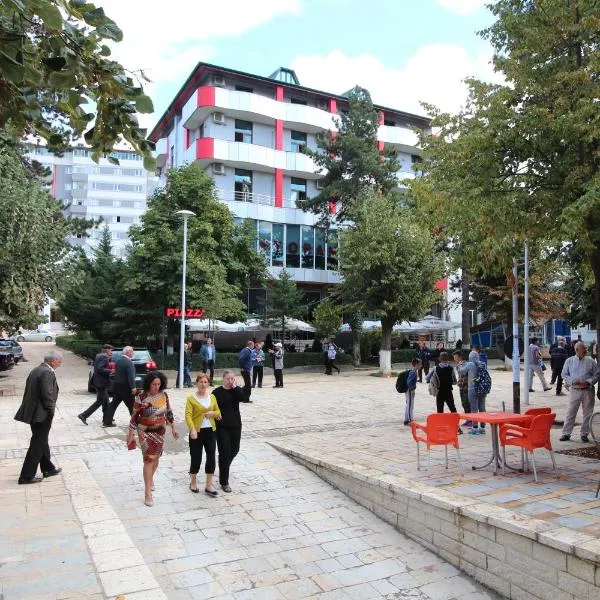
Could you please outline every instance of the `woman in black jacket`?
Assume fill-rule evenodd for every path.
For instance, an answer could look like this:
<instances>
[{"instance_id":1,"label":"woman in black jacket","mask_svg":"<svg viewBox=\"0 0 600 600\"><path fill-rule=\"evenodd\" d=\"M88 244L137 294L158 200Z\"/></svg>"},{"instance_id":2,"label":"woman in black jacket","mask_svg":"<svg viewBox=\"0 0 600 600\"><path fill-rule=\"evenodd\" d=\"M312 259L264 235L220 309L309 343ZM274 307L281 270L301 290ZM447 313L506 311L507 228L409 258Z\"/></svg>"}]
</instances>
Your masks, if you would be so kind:
<instances>
[{"instance_id":1,"label":"woman in black jacket","mask_svg":"<svg viewBox=\"0 0 600 600\"><path fill-rule=\"evenodd\" d=\"M249 400L241 387L237 385L234 373L228 370L223 373L223 385L216 388L212 393L216 397L222 419L216 421L216 432L218 452L219 476L220 486L225 493L233 491L229 485L229 477L230 465L239 451L241 438L242 424L239 406L240 401L248 404Z\"/></svg>"}]
</instances>

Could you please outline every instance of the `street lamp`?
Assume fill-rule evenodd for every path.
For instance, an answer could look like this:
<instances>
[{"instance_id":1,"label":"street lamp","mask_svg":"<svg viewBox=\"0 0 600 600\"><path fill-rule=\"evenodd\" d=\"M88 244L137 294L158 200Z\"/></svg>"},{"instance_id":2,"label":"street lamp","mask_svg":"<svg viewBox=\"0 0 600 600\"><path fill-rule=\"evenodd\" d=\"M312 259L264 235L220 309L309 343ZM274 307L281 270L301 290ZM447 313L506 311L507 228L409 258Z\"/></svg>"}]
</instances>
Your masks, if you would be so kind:
<instances>
[{"instance_id":1,"label":"street lamp","mask_svg":"<svg viewBox=\"0 0 600 600\"><path fill-rule=\"evenodd\" d=\"M185 327L186 293L186 271L187 249L187 226L188 218L191 217L196 216L194 212L187 210L180 210L175 213L182 217L184 222L183 245L182 272L181 316L180 325L179 373L179 389L183 389L184 385L184 349Z\"/></svg>"}]
</instances>

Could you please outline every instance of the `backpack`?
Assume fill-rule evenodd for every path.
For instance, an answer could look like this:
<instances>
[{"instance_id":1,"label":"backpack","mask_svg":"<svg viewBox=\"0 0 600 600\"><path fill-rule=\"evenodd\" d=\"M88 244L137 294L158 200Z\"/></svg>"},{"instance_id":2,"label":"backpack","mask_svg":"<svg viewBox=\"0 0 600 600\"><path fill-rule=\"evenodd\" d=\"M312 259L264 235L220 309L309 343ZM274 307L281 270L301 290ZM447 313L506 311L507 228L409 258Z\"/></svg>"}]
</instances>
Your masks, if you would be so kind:
<instances>
[{"instance_id":1,"label":"backpack","mask_svg":"<svg viewBox=\"0 0 600 600\"><path fill-rule=\"evenodd\" d=\"M408 390L408 380L409 370L405 370L400 373L397 378L396 383L396 389L398 393L406 393Z\"/></svg>"},{"instance_id":2,"label":"backpack","mask_svg":"<svg viewBox=\"0 0 600 600\"><path fill-rule=\"evenodd\" d=\"M476 396L487 395L491 390L492 382L491 377L484 363L478 363L477 368L477 376L474 380Z\"/></svg>"},{"instance_id":3,"label":"backpack","mask_svg":"<svg viewBox=\"0 0 600 600\"><path fill-rule=\"evenodd\" d=\"M327 351L327 355L329 359L335 359L336 357L336 351L334 347L329 347Z\"/></svg>"},{"instance_id":4,"label":"backpack","mask_svg":"<svg viewBox=\"0 0 600 600\"><path fill-rule=\"evenodd\" d=\"M437 373L434 369L434 373L429 381L428 385L428 389L429 395L436 397L439 392L440 384L439 378Z\"/></svg>"}]
</instances>

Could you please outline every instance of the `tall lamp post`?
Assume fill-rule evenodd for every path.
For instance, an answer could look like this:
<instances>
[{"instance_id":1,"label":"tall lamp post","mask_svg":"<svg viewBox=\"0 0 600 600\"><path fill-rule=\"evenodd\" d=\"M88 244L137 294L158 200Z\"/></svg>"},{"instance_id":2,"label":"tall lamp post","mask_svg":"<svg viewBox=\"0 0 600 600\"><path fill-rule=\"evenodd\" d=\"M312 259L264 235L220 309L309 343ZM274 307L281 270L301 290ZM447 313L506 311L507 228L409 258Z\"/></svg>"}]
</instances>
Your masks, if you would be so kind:
<instances>
[{"instance_id":1,"label":"tall lamp post","mask_svg":"<svg viewBox=\"0 0 600 600\"><path fill-rule=\"evenodd\" d=\"M175 213L182 217L184 222L183 245L182 270L182 283L181 306L180 334L179 355L179 374L178 379L179 383L178 388L183 390L184 384L184 359L185 320L186 298L186 272L187 250L187 226L188 218L195 216L194 212L187 210L180 210Z\"/></svg>"}]
</instances>

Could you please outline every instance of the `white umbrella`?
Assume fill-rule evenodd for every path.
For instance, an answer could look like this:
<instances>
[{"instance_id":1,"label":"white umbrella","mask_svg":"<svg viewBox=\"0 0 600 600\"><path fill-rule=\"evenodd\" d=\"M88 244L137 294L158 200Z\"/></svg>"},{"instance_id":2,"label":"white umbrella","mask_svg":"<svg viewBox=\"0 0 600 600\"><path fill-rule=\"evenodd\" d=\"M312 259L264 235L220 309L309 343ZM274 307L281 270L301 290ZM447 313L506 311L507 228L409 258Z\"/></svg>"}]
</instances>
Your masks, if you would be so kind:
<instances>
[{"instance_id":1,"label":"white umbrella","mask_svg":"<svg viewBox=\"0 0 600 600\"><path fill-rule=\"evenodd\" d=\"M230 324L220 320L206 319L190 319L185 321L189 331L220 331L235 332L239 331L239 324Z\"/></svg>"},{"instance_id":2,"label":"white umbrella","mask_svg":"<svg viewBox=\"0 0 600 600\"><path fill-rule=\"evenodd\" d=\"M291 331L316 332L316 328L306 322L296 319L292 318L288 319L286 318L285 322L285 326L286 330Z\"/></svg>"}]
</instances>

